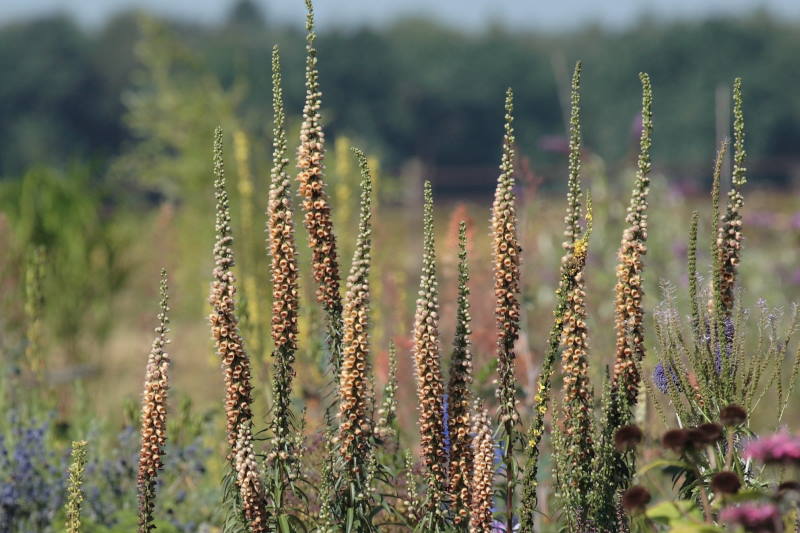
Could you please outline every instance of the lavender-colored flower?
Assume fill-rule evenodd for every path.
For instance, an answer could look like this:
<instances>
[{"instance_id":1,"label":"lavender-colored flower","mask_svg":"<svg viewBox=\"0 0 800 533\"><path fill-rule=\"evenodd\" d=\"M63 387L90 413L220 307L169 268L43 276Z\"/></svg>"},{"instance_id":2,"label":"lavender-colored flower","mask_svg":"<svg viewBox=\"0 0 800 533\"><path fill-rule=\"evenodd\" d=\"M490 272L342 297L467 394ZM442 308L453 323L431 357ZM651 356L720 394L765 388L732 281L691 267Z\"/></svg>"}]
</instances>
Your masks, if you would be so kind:
<instances>
[{"instance_id":1,"label":"lavender-colored flower","mask_svg":"<svg viewBox=\"0 0 800 533\"><path fill-rule=\"evenodd\" d=\"M516 532L520 531L521 526L518 520L514 517L514 523L510 531L507 525L503 522L497 520L493 520L491 524L491 533L509 533Z\"/></svg>"},{"instance_id":2,"label":"lavender-colored flower","mask_svg":"<svg viewBox=\"0 0 800 533\"><path fill-rule=\"evenodd\" d=\"M451 442L449 412L449 395L444 393L443 398L443 445L446 457L448 458L448 465L449 463L449 458L451 454Z\"/></svg>"},{"instance_id":3,"label":"lavender-colored flower","mask_svg":"<svg viewBox=\"0 0 800 533\"><path fill-rule=\"evenodd\" d=\"M0 532L43 531L51 524L57 511L63 505L64 483L63 473L66 469L66 455L55 452L48 441L50 420L40 421L22 421L15 410L9 414L7 422L8 433L0 436Z\"/></svg>"},{"instance_id":4,"label":"lavender-colored flower","mask_svg":"<svg viewBox=\"0 0 800 533\"><path fill-rule=\"evenodd\" d=\"M800 464L800 437L790 435L786 430L782 430L774 434L760 438L749 443L746 447L744 453L745 457L755 459L768 464Z\"/></svg>"},{"instance_id":5,"label":"lavender-colored flower","mask_svg":"<svg viewBox=\"0 0 800 533\"><path fill-rule=\"evenodd\" d=\"M720 515L721 520L729 524L742 526L747 531L758 532L763 533L768 532L779 531L781 520L780 512L777 506L772 503L746 503L736 507L729 507L723 510Z\"/></svg>"},{"instance_id":6,"label":"lavender-colored flower","mask_svg":"<svg viewBox=\"0 0 800 533\"><path fill-rule=\"evenodd\" d=\"M791 228L795 230L800 230L800 211L798 211L792 216L790 224Z\"/></svg>"},{"instance_id":7,"label":"lavender-colored flower","mask_svg":"<svg viewBox=\"0 0 800 533\"><path fill-rule=\"evenodd\" d=\"M730 360L733 353L733 343L735 331L733 321L729 316L724 319L723 333L725 346L724 357L723 359L722 352L719 342L716 343L715 352L715 358L714 365L716 374L720 375L722 371L723 360Z\"/></svg>"},{"instance_id":8,"label":"lavender-colored flower","mask_svg":"<svg viewBox=\"0 0 800 533\"><path fill-rule=\"evenodd\" d=\"M663 362L659 361L654 368L652 379L654 384L662 393L666 394L670 385L669 381L671 381L672 386L679 390L680 386L680 381L677 372L673 366L669 365L669 373Z\"/></svg>"}]
</instances>

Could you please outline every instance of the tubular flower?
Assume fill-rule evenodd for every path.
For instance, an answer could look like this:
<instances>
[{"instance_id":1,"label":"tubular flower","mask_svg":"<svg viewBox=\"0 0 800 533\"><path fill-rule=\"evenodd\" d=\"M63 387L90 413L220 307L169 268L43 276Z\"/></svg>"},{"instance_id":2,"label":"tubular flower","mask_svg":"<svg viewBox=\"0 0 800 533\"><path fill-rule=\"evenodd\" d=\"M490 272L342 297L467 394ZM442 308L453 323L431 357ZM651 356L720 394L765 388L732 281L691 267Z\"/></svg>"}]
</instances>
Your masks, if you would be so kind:
<instances>
[{"instance_id":1,"label":"tubular flower","mask_svg":"<svg viewBox=\"0 0 800 533\"><path fill-rule=\"evenodd\" d=\"M721 326L726 315L725 305L723 300L724 274L722 261L724 244L719 238L718 234L712 239L711 248L713 262L712 275L713 291L708 303L709 311L712 312ZM729 149L729 141L726 137L721 143L716 155L712 177L712 227L720 229L720 194L722 169L724 160Z\"/></svg>"},{"instance_id":2,"label":"tubular flower","mask_svg":"<svg viewBox=\"0 0 800 533\"><path fill-rule=\"evenodd\" d=\"M721 300L725 314L728 318L733 313L735 281L738 265L741 256L742 240L742 219L741 210L743 206L743 196L740 188L746 183L746 178L744 138L744 119L742 107L742 78L736 78L733 86L734 118L733 168L731 186L728 195L728 201L725 214L718 230L717 241L719 249L719 259L722 270L720 284Z\"/></svg>"},{"instance_id":3,"label":"tubular flower","mask_svg":"<svg viewBox=\"0 0 800 533\"><path fill-rule=\"evenodd\" d=\"M312 268L314 280L318 284L317 299L323 306L328 318L332 362L337 372L341 361L341 318L342 304L340 292L340 278L336 244L329 200L325 189L324 174L324 139L320 116L321 96L315 44L314 15L311 0L306 0L307 14L306 28L307 32L305 85L306 93L297 159L299 189L304 213L304 221L309 237L309 244L312 254Z\"/></svg>"},{"instance_id":4,"label":"tubular flower","mask_svg":"<svg viewBox=\"0 0 800 533\"><path fill-rule=\"evenodd\" d=\"M160 310L158 314L159 324L155 330L156 335L147 361L144 388L142 399L140 428L141 436L137 482L137 488L139 504L139 532L146 533L156 528L153 523L153 515L158 472L163 468L162 460L165 450L167 427L166 423L167 405L169 356L164 349L169 342L166 336L168 329L168 295L166 271L162 269L160 284Z\"/></svg>"},{"instance_id":5,"label":"tubular flower","mask_svg":"<svg viewBox=\"0 0 800 533\"><path fill-rule=\"evenodd\" d=\"M642 101L642 127L635 185L625 219L626 224L618 254L618 262L616 271L615 304L616 359L614 369L614 386L625 393L628 405L635 404L639 389L640 379L638 366L645 354L642 299L644 294L642 273L643 269L642 257L648 252L646 245L648 228L647 211L650 180L649 175L651 169L650 150L652 143L652 91L649 76L641 72L640 77L643 92Z\"/></svg>"},{"instance_id":6,"label":"tubular flower","mask_svg":"<svg viewBox=\"0 0 800 533\"><path fill-rule=\"evenodd\" d=\"M414 329L414 358L419 408L419 417L418 422L421 439L421 452L427 472L429 510L435 510L446 486L445 472L446 458L444 443L443 397L444 391L440 364L438 284L435 269L435 250L433 222L433 200L431 183L426 180L424 188L424 243L419 292L416 307Z\"/></svg>"},{"instance_id":7,"label":"tubular flower","mask_svg":"<svg viewBox=\"0 0 800 533\"><path fill-rule=\"evenodd\" d=\"M369 299L370 295L369 278L371 255L371 206L372 180L365 155L360 151L354 148L361 170L361 205L359 229L351 270L347 280L347 290L345 298L343 354L339 390L339 443L342 456L352 470L353 479L363 479L368 458L370 454L370 439L372 435L371 404L372 394L370 385L369 336Z\"/></svg>"},{"instance_id":8,"label":"tubular flower","mask_svg":"<svg viewBox=\"0 0 800 533\"><path fill-rule=\"evenodd\" d=\"M287 143L279 51L275 45L272 58L273 104L273 159L268 204L268 228L269 254L271 258L272 310L271 332L274 345L273 355L274 365L272 393L274 403L273 416L270 422L271 441L266 463L273 472L268 478L276 484L268 491L275 496L274 506L280 510L283 506L283 496L291 478L296 477L299 464L291 408L292 381L295 375L294 365L297 347L299 298L297 258L290 192L291 182L288 173Z\"/></svg>"},{"instance_id":9,"label":"tubular flower","mask_svg":"<svg viewBox=\"0 0 800 533\"><path fill-rule=\"evenodd\" d=\"M534 420L528 432L527 458L523 476L523 484L520 527L523 532L530 533L534 532L535 513L538 503L538 459L540 455L539 447L545 430L545 419L551 394L551 383L557 357L561 349L561 337L569 302L568 297L577 285L579 277L585 267L588 235L582 235L579 223L581 209L580 162L581 138L578 93L581 65L578 61L573 79L572 98L573 102L570 127L567 208L564 221L565 226L563 247L565 251L560 263L560 279L556 295L556 307L554 313L554 320L549 333L547 349L537 381L534 399Z\"/></svg>"},{"instance_id":10,"label":"tubular flower","mask_svg":"<svg viewBox=\"0 0 800 533\"><path fill-rule=\"evenodd\" d=\"M85 495L82 487L83 485L86 462L86 441L78 441L72 443L71 461L68 472L68 477L67 500L65 508L66 521L65 528L67 533L79 533L81 528L81 508Z\"/></svg>"},{"instance_id":11,"label":"tubular flower","mask_svg":"<svg viewBox=\"0 0 800 533\"><path fill-rule=\"evenodd\" d=\"M217 354L222 363L226 392L225 406L227 425L227 437L230 449L229 459L236 473L237 485L245 518L253 532L268 531L268 516L263 490L253 447L251 399L252 390L250 362L240 335L235 310L235 278L232 271L234 258L231 246L233 241L228 196L226 189L222 153L222 129L217 127L214 137L214 168L216 208L216 241L214 247L215 264L210 295L211 310L210 323Z\"/></svg>"},{"instance_id":12,"label":"tubular flower","mask_svg":"<svg viewBox=\"0 0 800 533\"><path fill-rule=\"evenodd\" d=\"M470 325L471 320L469 298L469 268L467 260L467 244L466 223L462 221L459 226L458 303L456 321L456 331L450 365L450 375L448 387L449 431L451 442L451 450L449 458L449 490L454 521L457 525L468 523L470 501L470 477L473 467L473 458L470 433L471 429L470 407L471 409L472 360L470 336L471 332Z\"/></svg>"},{"instance_id":13,"label":"tubular flower","mask_svg":"<svg viewBox=\"0 0 800 533\"><path fill-rule=\"evenodd\" d=\"M490 422L487 412L476 402L474 409L475 417L472 429L473 436L472 447L474 458L474 467L471 479L471 498L469 528L470 533L483 533L491 530L492 520L493 487L494 467L494 447Z\"/></svg>"}]
</instances>

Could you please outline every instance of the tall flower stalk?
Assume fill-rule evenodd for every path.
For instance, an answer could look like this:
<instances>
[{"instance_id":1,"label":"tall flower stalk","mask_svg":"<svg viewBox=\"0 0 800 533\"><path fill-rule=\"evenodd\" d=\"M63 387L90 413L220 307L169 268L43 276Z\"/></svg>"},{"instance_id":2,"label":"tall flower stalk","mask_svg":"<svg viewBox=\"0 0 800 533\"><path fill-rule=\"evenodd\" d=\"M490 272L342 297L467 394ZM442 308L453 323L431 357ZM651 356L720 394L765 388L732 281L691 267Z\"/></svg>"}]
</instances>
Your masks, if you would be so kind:
<instances>
[{"instance_id":1,"label":"tall flower stalk","mask_svg":"<svg viewBox=\"0 0 800 533\"><path fill-rule=\"evenodd\" d=\"M619 524L618 503L622 493L628 486L634 470L633 453L619 452L614 446L614 436L617 429L631 422L632 410L636 403L641 383L640 366L645 354L643 316L643 257L647 251L646 243L648 230L647 213L651 166L650 153L652 142L652 93L649 75L640 73L642 88L642 127L636 177L625 220L626 224L617 256L615 295L615 321L616 351L613 375L609 377L603 394L601 422L598 430L593 478L596 489L593 494L592 517L595 527L602 531L614 531L623 526Z\"/></svg>"},{"instance_id":2,"label":"tall flower stalk","mask_svg":"<svg viewBox=\"0 0 800 533\"><path fill-rule=\"evenodd\" d=\"M424 532L443 531L446 527L444 500L446 489L446 460L443 394L444 390L440 357L439 326L439 304L434 231L432 185L427 180L424 185L424 209L423 222L424 230L422 268L414 324L414 360L418 400L418 425L420 433L422 458L426 469L427 497L423 516L417 526L417 531Z\"/></svg>"},{"instance_id":3,"label":"tall flower stalk","mask_svg":"<svg viewBox=\"0 0 800 533\"><path fill-rule=\"evenodd\" d=\"M475 416L472 427L472 449L474 456L474 466L470 481L470 506L469 529L470 533L484 533L492 530L493 516L492 512L494 491L493 482L495 469L494 464L494 445L490 420L487 412L477 401L474 407Z\"/></svg>"},{"instance_id":4,"label":"tall flower stalk","mask_svg":"<svg viewBox=\"0 0 800 533\"><path fill-rule=\"evenodd\" d=\"M505 128L499 174L494 199L491 221L493 244L492 248L494 276L496 334L496 355L498 363L498 385L496 393L498 401L498 435L502 447L503 473L502 489L505 506L505 524L508 531L514 528L514 502L517 479L517 467L514 455L521 438L518 426L520 421L516 400L517 386L515 375L515 344L519 336L520 306L519 300L520 288L520 256L521 248L518 241L514 169L513 91L509 87L505 100Z\"/></svg>"},{"instance_id":5,"label":"tall flower stalk","mask_svg":"<svg viewBox=\"0 0 800 533\"><path fill-rule=\"evenodd\" d=\"M209 300L212 307L210 323L217 354L221 361L226 391L225 404L227 437L229 448L228 458L233 469L238 496L237 502L252 533L268 532L269 516L257 457L253 448L252 391L250 362L239 329L235 305L235 277L232 271L234 265L233 242L228 196L224 172L222 131L219 127L214 131L213 166L216 206L216 239L214 247L215 264Z\"/></svg>"},{"instance_id":6,"label":"tall flower stalk","mask_svg":"<svg viewBox=\"0 0 800 533\"><path fill-rule=\"evenodd\" d=\"M398 387L397 374L397 351L395 343L390 341L389 350L389 374L384 388L380 407L377 414L376 431L375 430L376 438L386 446L390 440L394 439L394 447L393 452L396 452L399 445L397 439L398 435L397 422L397 411L398 407L397 396Z\"/></svg>"},{"instance_id":7,"label":"tall flower stalk","mask_svg":"<svg viewBox=\"0 0 800 533\"><path fill-rule=\"evenodd\" d=\"M730 319L733 313L735 297L735 285L738 266L741 257L742 237L742 219L741 210L743 206L743 197L741 189L746 182L746 178L744 138L745 137L741 78L736 78L733 87L734 116L733 131L734 135L733 150L733 166L731 184L728 194L728 200L725 213L718 229L717 240L719 248L721 275L719 291L725 319Z\"/></svg>"},{"instance_id":8,"label":"tall flower stalk","mask_svg":"<svg viewBox=\"0 0 800 533\"><path fill-rule=\"evenodd\" d=\"M77 441L72 443L71 460L68 472L68 480L67 495L65 509L66 520L65 527L67 533L80 533L81 527L81 510L85 495L83 488L84 477L86 462L86 453L87 441Z\"/></svg>"},{"instance_id":9,"label":"tall flower stalk","mask_svg":"<svg viewBox=\"0 0 800 533\"><path fill-rule=\"evenodd\" d=\"M139 533L146 533L154 529L153 516L155 505L158 472L164 467L162 461L165 450L167 431L166 417L167 413L168 375L170 360L165 348L169 342L167 338L168 328L168 292L166 271L162 269L160 283L160 309L158 315L158 325L155 330L156 335L147 361L141 412L140 430L141 440L137 480L137 487L139 506Z\"/></svg>"},{"instance_id":10,"label":"tall flower stalk","mask_svg":"<svg viewBox=\"0 0 800 533\"><path fill-rule=\"evenodd\" d=\"M297 347L299 299L297 255L291 199L291 179L287 171L288 165L286 123L284 108L279 50L275 45L272 58L273 104L273 160L268 205L268 216L269 254L271 258L272 302L271 332L274 348L272 355L274 367L272 387L273 411L270 423L271 442L266 462L269 473L267 477L273 506L277 515L284 513L284 501L287 490L298 476L300 465L296 443L297 437L291 405L291 396Z\"/></svg>"},{"instance_id":11,"label":"tall flower stalk","mask_svg":"<svg viewBox=\"0 0 800 533\"><path fill-rule=\"evenodd\" d=\"M335 236L333 230L333 221L324 176L325 138L321 123L320 107L322 95L319 84L319 74L317 65L316 34L314 27L314 12L311 0L306 0L307 13L306 60L305 81L306 93L297 159L299 189L304 213L304 222L308 232L309 244L312 254L312 273L317 286L316 296L327 316L328 344L330 359L336 373L337 380L341 362L342 330L342 303L340 291L340 277Z\"/></svg>"},{"instance_id":12,"label":"tall flower stalk","mask_svg":"<svg viewBox=\"0 0 800 533\"><path fill-rule=\"evenodd\" d=\"M582 268L573 274L574 281L565 293L566 309L564 313L561 334L563 386L562 411L557 430L555 450L558 492L564 507L564 514L572 530L585 523L589 509L593 452L592 425L591 412L593 397L588 371L588 338L584 272ZM574 73L571 92L570 177L568 196L567 231L567 263L576 263L584 265L591 231L591 205L586 208L586 229L579 226L580 202L580 150L581 142L580 119L580 86L581 64L577 63Z\"/></svg>"},{"instance_id":13,"label":"tall flower stalk","mask_svg":"<svg viewBox=\"0 0 800 533\"><path fill-rule=\"evenodd\" d=\"M43 246L35 246L30 253L27 262L25 272L25 312L27 324L25 354L26 370L29 370L36 381L41 380L44 369L44 362L42 350L43 338L43 317L45 306L43 285L44 281L46 254Z\"/></svg>"},{"instance_id":14,"label":"tall flower stalk","mask_svg":"<svg viewBox=\"0 0 800 533\"><path fill-rule=\"evenodd\" d=\"M534 419L528 432L527 454L522 485L520 527L522 533L531 533L535 532L536 512L538 505L538 463L541 452L540 448L545 429L545 420L552 393L552 382L556 361L561 351L561 339L566 317L570 309L570 297L582 279L588 248L588 227L585 233L580 226L581 202L581 140L579 98L581 63L577 62L573 76L571 96L572 104L569 147L567 199L563 248L564 252L560 264L560 279L556 294L556 306L554 312L554 321L549 332L547 348L537 381L534 399Z\"/></svg>"},{"instance_id":15,"label":"tall flower stalk","mask_svg":"<svg viewBox=\"0 0 800 533\"><path fill-rule=\"evenodd\" d=\"M647 211L650 180L649 175L651 169L650 150L652 143L652 91L649 76L641 72L640 77L642 85L642 127L635 185L631 197L625 220L626 224L618 253L618 262L616 271L615 300L615 317L616 357L614 369L614 387L619 389L628 406L633 406L638 395L640 382L639 366L645 355L642 299L644 295L643 280L643 256L647 253L648 220Z\"/></svg>"},{"instance_id":16,"label":"tall flower stalk","mask_svg":"<svg viewBox=\"0 0 800 533\"><path fill-rule=\"evenodd\" d=\"M449 432L451 443L449 458L449 490L451 510L454 524L464 530L469 524L470 494L470 478L473 470L472 431L471 413L472 399L471 385L473 381L472 366L469 290L469 267L467 259L467 230L465 221L461 221L459 225L458 249L459 249L457 310L456 317L456 329L451 357L448 388Z\"/></svg>"},{"instance_id":17,"label":"tall flower stalk","mask_svg":"<svg viewBox=\"0 0 800 533\"><path fill-rule=\"evenodd\" d=\"M372 496L369 484L372 476L373 442L373 429L372 410L373 404L369 336L370 289L369 282L372 235L371 221L372 215L372 179L367 163L367 157L359 150L353 149L361 170L361 190L359 228L351 269L348 277L344 308L343 351L339 388L339 424L338 441L339 451L344 463L344 478L348 484L345 490L343 517L347 517L348 530L368 532L374 530L372 523Z\"/></svg>"}]
</instances>

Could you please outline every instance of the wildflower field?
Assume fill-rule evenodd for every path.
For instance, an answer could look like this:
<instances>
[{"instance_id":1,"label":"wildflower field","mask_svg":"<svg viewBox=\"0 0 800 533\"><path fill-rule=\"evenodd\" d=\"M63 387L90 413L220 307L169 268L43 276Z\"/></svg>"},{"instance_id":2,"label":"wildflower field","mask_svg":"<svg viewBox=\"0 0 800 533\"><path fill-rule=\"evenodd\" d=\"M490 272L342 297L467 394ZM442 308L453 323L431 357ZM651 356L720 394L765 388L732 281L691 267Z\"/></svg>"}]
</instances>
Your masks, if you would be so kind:
<instances>
[{"instance_id":1,"label":"wildflower field","mask_svg":"<svg viewBox=\"0 0 800 533\"><path fill-rule=\"evenodd\" d=\"M493 197L439 201L436 184L413 172L402 178L385 173L378 159L343 137L326 139L325 78L321 80L313 6L306 0L305 99L301 111L285 105L282 57L301 57L301 50L272 49L272 115L264 117L269 145L250 134L209 79L192 89L206 94L203 106L183 105L173 81L184 73L148 47L169 38L151 21L141 50L161 91L157 97L143 90L128 101L141 142L113 165L118 187L131 187L130 175L147 175L151 202L122 209L106 200L89 167L75 166L68 179L42 167L20 180L1 184L0 331L0 533L45 532L471 532L800 532L800 315L800 194L789 187L776 191L753 181L748 168L748 84L732 71L729 92L731 125L707 163L707 181L688 191L675 185L650 157L660 122L653 110L660 81L638 72L641 94L635 146L626 168L610 169L582 143L582 62L575 63L569 88L567 140L559 170L563 187L547 191L516 140L527 133L515 126L515 87L496 95L496 118L484 126L496 132L497 168ZM185 118L172 128L157 121L166 112Z\"/></svg>"}]
</instances>

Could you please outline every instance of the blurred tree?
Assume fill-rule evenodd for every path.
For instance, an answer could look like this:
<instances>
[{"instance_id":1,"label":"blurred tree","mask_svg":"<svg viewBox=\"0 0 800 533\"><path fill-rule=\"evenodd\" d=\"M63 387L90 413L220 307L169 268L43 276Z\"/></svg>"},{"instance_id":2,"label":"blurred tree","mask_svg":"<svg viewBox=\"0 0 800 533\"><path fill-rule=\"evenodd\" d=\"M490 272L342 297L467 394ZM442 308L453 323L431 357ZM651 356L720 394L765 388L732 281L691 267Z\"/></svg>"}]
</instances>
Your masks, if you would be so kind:
<instances>
[{"instance_id":1,"label":"blurred tree","mask_svg":"<svg viewBox=\"0 0 800 533\"><path fill-rule=\"evenodd\" d=\"M88 158L117 151L124 130L115 118L113 106L108 104L116 97L106 84L102 73L92 61L92 42L68 17L53 16L0 28L0 71L5 72L0 88L0 175L20 174L26 167L34 163L59 163L80 158Z\"/></svg>"},{"instance_id":2,"label":"blurred tree","mask_svg":"<svg viewBox=\"0 0 800 533\"><path fill-rule=\"evenodd\" d=\"M88 168L75 167L66 174L41 167L28 172L22 180L3 183L0 189L0 209L7 216L13 231L13 239L8 253L21 270L32 250L40 249L44 257L42 279L42 299L48 303L43 309L47 329L66 350L70 362L85 361L84 342L103 340L112 322L111 298L122 286L128 273L121 260L122 251L129 243L126 230L115 224L109 213L103 211L103 196L98 187L92 185Z\"/></svg>"},{"instance_id":3,"label":"blurred tree","mask_svg":"<svg viewBox=\"0 0 800 533\"><path fill-rule=\"evenodd\" d=\"M716 89L741 74L747 99L748 145L754 175L775 178L788 176L794 147L800 142L800 105L789 90L800 82L794 63L799 52L798 25L757 11L746 17L664 22L646 18L628 28L614 31L595 26L555 34L514 31L492 26L481 32L464 32L421 19L401 20L386 27L323 31L319 43L326 130L333 137L344 134L395 169L413 157L455 175L462 166L494 168L498 148L496 132L503 120L497 103L509 84L518 92L519 147L544 171L549 162L562 163L557 145L564 132L560 81L563 66L581 58L586 66L585 145L612 164L627 163L634 152L632 127L638 108L638 70L652 75L657 118L653 161L681 179L705 175L714 149L714 99ZM193 136L175 125L209 123L234 114L254 137L253 158L263 162L266 152L255 148L269 136L270 82L268 58L274 42L282 47L285 68L286 100L290 118L299 116L302 104L303 38L298 28L269 24L257 0L237 0L223 23L216 27L162 23L162 30L151 29L134 57L131 44L139 37L133 14L119 15L97 34L86 33L62 16L0 27L0 68L9 74L0 85L0 174L19 175L34 161L62 164L71 158L127 155L126 139L135 135L137 159L155 143L139 141L157 132L162 155ZM147 83L157 92L172 94L158 105L124 102L130 113L124 124L120 119L123 93L146 101ZM157 35L167 26L174 30L170 39ZM130 80L136 58L143 68ZM212 100L224 92L235 99ZM213 105L198 111L198 100Z\"/></svg>"},{"instance_id":4,"label":"blurred tree","mask_svg":"<svg viewBox=\"0 0 800 533\"><path fill-rule=\"evenodd\" d=\"M263 29L266 25L266 18L260 5L253 0L237 0L231 8L227 16L226 21L227 26L239 29L254 30Z\"/></svg>"}]
</instances>

